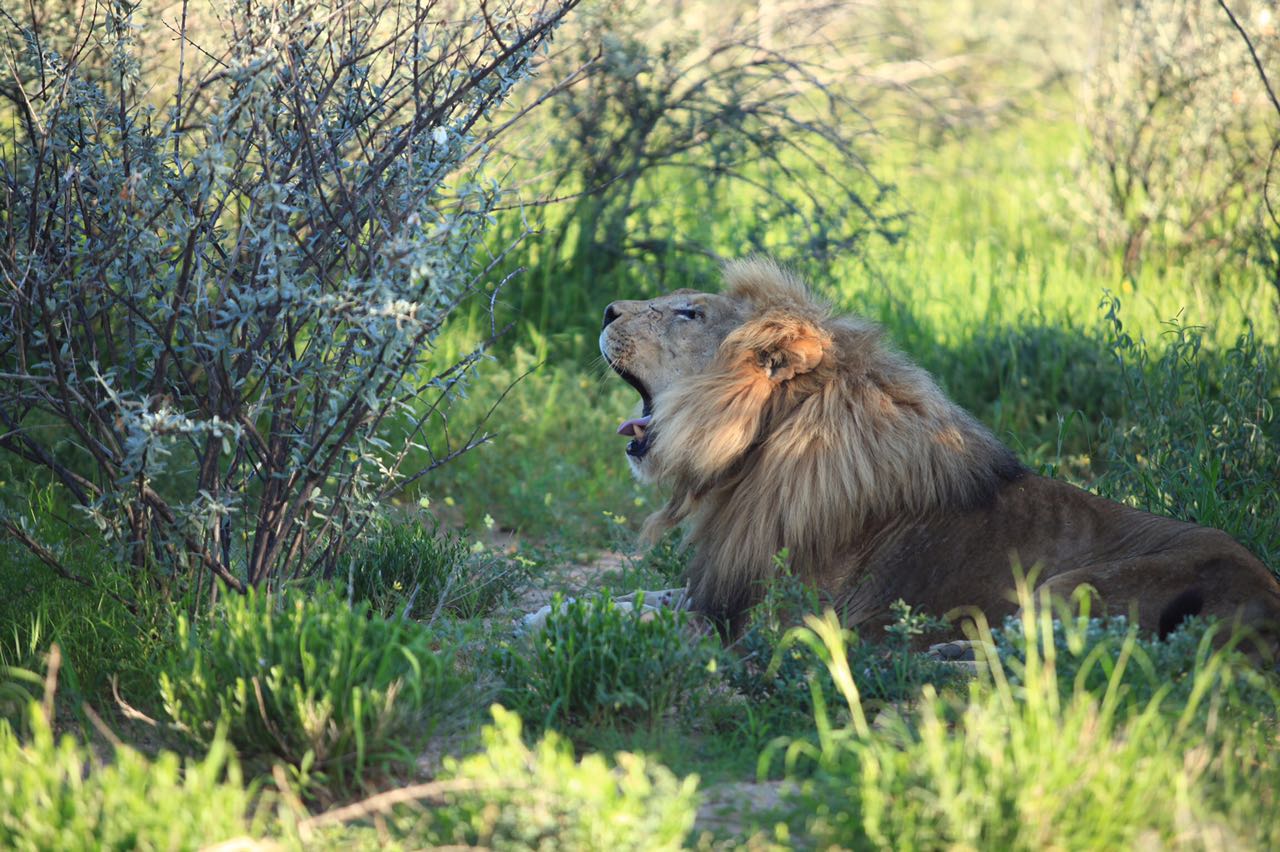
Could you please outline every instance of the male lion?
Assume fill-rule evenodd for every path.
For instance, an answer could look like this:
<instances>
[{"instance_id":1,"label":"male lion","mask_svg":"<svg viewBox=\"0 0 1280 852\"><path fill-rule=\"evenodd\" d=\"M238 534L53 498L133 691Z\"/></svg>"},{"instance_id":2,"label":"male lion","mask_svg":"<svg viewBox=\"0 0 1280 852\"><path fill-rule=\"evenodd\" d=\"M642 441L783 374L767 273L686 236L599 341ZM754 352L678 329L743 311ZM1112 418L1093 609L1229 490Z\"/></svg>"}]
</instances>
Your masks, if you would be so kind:
<instances>
[{"instance_id":1,"label":"male lion","mask_svg":"<svg viewBox=\"0 0 1280 852\"><path fill-rule=\"evenodd\" d=\"M786 547L794 574L817 588L851 626L873 631L889 622L889 605L898 598L934 614L975 607L994 620L1013 611L1014 565L1039 566L1039 585L1064 598L1083 583L1095 589L1109 612L1136 614L1142 628L1163 636L1191 615L1213 616L1253 627L1259 650L1269 654L1280 634L1280 583L1254 555L1221 531L1144 513L1030 472L984 427L944 395L929 374L887 344L880 328L862 319L836 315L798 280L769 261L749 260L728 265L723 295L681 290L650 301L617 301L607 307L599 346L610 365L642 395L641 415L622 424L628 460L639 479L666 484L672 496L645 524L649 538L684 523L692 552L688 575L688 604L735 635L773 574L773 556Z\"/></svg>"}]
</instances>

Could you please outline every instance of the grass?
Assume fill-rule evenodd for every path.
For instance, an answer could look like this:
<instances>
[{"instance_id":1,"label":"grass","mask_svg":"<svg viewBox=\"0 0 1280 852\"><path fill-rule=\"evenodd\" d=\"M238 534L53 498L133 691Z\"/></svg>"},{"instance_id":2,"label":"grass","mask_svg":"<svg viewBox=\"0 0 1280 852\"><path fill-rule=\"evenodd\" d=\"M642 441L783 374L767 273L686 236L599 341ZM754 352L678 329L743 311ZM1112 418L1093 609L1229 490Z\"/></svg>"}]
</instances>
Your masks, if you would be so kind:
<instances>
[{"instance_id":1,"label":"grass","mask_svg":"<svg viewBox=\"0 0 1280 852\"><path fill-rule=\"evenodd\" d=\"M518 716L496 705L491 708L492 720L480 734L481 751L463 758L448 757L434 782L394 791L394 796L370 798L337 812L302 821L288 839L301 842L302 848L411 849L436 848L678 850L693 824L697 800L697 778L679 778L663 766L637 753L619 753L608 759L596 753L577 758L570 743L552 731L530 742Z\"/></svg>"},{"instance_id":2,"label":"grass","mask_svg":"<svg viewBox=\"0 0 1280 852\"><path fill-rule=\"evenodd\" d=\"M1280 690L1229 652L1197 653L1184 674L1189 688L1134 695L1125 688L1127 667L1142 653L1137 633L1130 629L1111 649L1117 652L1111 672L1099 679L1061 677L1056 634L1070 647L1087 643L1088 620L1051 626L1048 608L1036 609L1024 585L1019 658L1014 666L989 656L966 695L943 695L926 686L917 705L873 723L850 671L835 616L813 617L793 635L824 656L837 688L830 697L844 721L836 721L821 701L816 715L818 740L777 748L763 760L783 758L790 770L811 761L813 766L793 799L793 828L819 847L909 849L953 848L1063 849L1126 848L1149 843L1163 847L1271 848L1276 841L1280 765L1272 734ZM1236 703L1238 682L1247 681L1262 693L1248 703Z\"/></svg>"},{"instance_id":3,"label":"grass","mask_svg":"<svg viewBox=\"0 0 1280 852\"><path fill-rule=\"evenodd\" d=\"M517 346L502 363L488 364L469 384L466 397L456 402L449 427L459 435L481 427L493 402L505 393L502 403L484 429L495 436L492 442L447 464L409 499L427 498L433 505L459 514L470 527L480 529L489 523L500 528L574 544L576 550L596 548L610 543L615 523L605 512L640 514L654 499L653 493L621 474L617 466L620 439L614 433L635 395L630 388L605 376L598 355L579 354L565 358L554 352L546 338L530 332L531 342Z\"/></svg>"},{"instance_id":4,"label":"grass","mask_svg":"<svg viewBox=\"0 0 1280 852\"><path fill-rule=\"evenodd\" d=\"M107 762L71 736L56 737L49 721L34 702L28 708L27 736L19 738L7 722L0 720L0 847L19 850L72 850L135 849L194 850L239 838L249 839L264 834L262 823L254 819L256 790L245 786L231 750L220 737L200 759L185 761L170 751L152 759L122 744Z\"/></svg>"},{"instance_id":5,"label":"grass","mask_svg":"<svg viewBox=\"0 0 1280 852\"><path fill-rule=\"evenodd\" d=\"M354 549L347 560L349 568L345 579L349 599L368 603L374 611L385 618L399 617L434 622L441 614L460 619L476 618L489 613L507 601L513 590L525 582L524 570L519 562L503 559L482 549L474 553L461 534L442 528L437 520L411 518L405 521L383 521Z\"/></svg>"},{"instance_id":6,"label":"grass","mask_svg":"<svg viewBox=\"0 0 1280 852\"><path fill-rule=\"evenodd\" d=\"M0 548L0 608L0 667L42 671L45 657L54 642L62 649L60 690L69 697L101 705L110 702L113 687L142 709L152 711L159 708L156 659L173 634L173 610L169 602L137 595L125 572L117 569L117 555L67 522L67 508L59 504L52 486L0 469L0 483L13 476L19 487L0 491L0 511L22 520L37 538L50 544L63 566L77 576L96 578L95 589L61 579L28 550L15 545Z\"/></svg>"},{"instance_id":7,"label":"grass","mask_svg":"<svg viewBox=\"0 0 1280 852\"><path fill-rule=\"evenodd\" d=\"M1119 259L1099 254L1068 220L1062 186L1073 178L1068 164L1077 131L1065 123L1030 121L923 153L907 145L890 148L884 158L889 176L914 209L911 231L899 244L839 262L813 284L839 304L883 323L893 342L936 375L946 391L995 430L1029 464L1086 485L1094 484L1130 457L1139 438L1125 429L1152 427L1151 417L1185 413L1179 428L1200 428L1178 398L1166 399L1157 368L1177 334L1193 334L1198 365L1178 381L1227 389L1222 371L1242 355L1257 367L1240 395L1259 404L1276 397L1280 386L1269 364L1280 336L1273 291L1255 269L1226 270L1213 288L1182 267L1148 263L1135 283L1122 278ZM675 278L641 265L623 265L601 280L574 280L572 267L557 266L555 285L529 282L547 308L541 325L527 319L519 341L502 363L482 370L453 412L454 425L475 423L511 381L524 374L491 419L494 445L443 469L431 482L429 497L453 499L472 525L489 515L504 527L538 538L601 546L610 542L610 510L636 529L657 498L622 475L615 426L633 413L637 395L603 368L594 347L599 314L607 302L684 286L715 289L715 265L674 265L685 273ZM533 236L522 259L536 270L553 266L544 253L555 227L552 213L546 236ZM1133 478L1112 478L1107 492L1124 498L1143 487ZM734 216L714 226L705 215L691 228L730 228ZM672 207L693 189L670 186ZM1268 435L1276 434L1275 420L1252 419ZM596 294L593 311L584 302L584 294ZM1117 338L1116 318L1122 322L1125 341ZM465 323L451 332L465 340Z\"/></svg>"},{"instance_id":8,"label":"grass","mask_svg":"<svg viewBox=\"0 0 1280 852\"><path fill-rule=\"evenodd\" d=\"M410 766L432 730L448 722L462 704L463 684L454 669L453 655L424 626L408 620L390 620L371 612L367 603L350 604L330 588L309 593L229 595L214 615L199 624L179 618L176 641L166 658L159 679L165 712L172 723L205 749L224 735L250 767L265 774L276 764L285 766L296 788L310 796L339 797Z\"/></svg>"},{"instance_id":9,"label":"grass","mask_svg":"<svg viewBox=\"0 0 1280 852\"><path fill-rule=\"evenodd\" d=\"M606 595L567 602L558 596L552 598L551 611L543 628L498 648L498 669L506 684L501 700L531 722L559 728L643 727L652 731L677 709L687 710L715 671L715 650L692 635L683 617L673 609L644 614L639 607L624 609Z\"/></svg>"}]
</instances>

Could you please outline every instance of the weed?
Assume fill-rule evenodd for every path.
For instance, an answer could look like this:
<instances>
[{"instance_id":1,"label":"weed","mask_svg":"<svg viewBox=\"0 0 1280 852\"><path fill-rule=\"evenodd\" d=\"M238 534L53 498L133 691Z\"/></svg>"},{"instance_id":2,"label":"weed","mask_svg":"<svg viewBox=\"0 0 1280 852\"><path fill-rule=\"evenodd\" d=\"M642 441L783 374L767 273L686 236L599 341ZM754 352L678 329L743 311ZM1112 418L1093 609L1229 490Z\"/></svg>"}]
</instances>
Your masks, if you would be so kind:
<instances>
[{"instance_id":1,"label":"weed","mask_svg":"<svg viewBox=\"0 0 1280 852\"><path fill-rule=\"evenodd\" d=\"M0 721L0 848L23 850L66 850L136 849L197 850L229 839L261 835L261 826L253 819L255 791L242 785L240 772L224 739L215 733L208 754L200 760L181 761L177 755L166 752L151 761L127 746L118 746L109 762L101 762L92 751L68 736L56 741L50 725L36 704L30 704L27 717L29 736L21 741L7 722Z\"/></svg>"},{"instance_id":2,"label":"weed","mask_svg":"<svg viewBox=\"0 0 1280 852\"><path fill-rule=\"evenodd\" d=\"M642 613L639 608L624 610L607 595L565 603L559 596L553 598L551 613L541 631L499 647L496 664L507 685L501 699L527 719L536 720L541 727L576 727L605 726L654 728L670 711L692 712L689 704L695 692L709 681L708 667L714 651L692 634L681 613L670 610Z\"/></svg>"},{"instance_id":3,"label":"weed","mask_svg":"<svg viewBox=\"0 0 1280 852\"><path fill-rule=\"evenodd\" d=\"M504 601L526 577L519 565L484 552L473 553L461 536L441 529L433 519L429 526L418 523L380 523L350 555L347 578L348 594L353 601L368 601L373 611L385 617L429 619L440 613L466 619L484 615Z\"/></svg>"},{"instance_id":4,"label":"weed","mask_svg":"<svg viewBox=\"0 0 1280 852\"><path fill-rule=\"evenodd\" d=\"M364 601L351 606L334 591L322 590L312 595L255 593L229 596L213 618L196 623L179 618L176 644L165 661L159 684L167 715L199 744L212 743L219 722L249 768L263 772L273 760L285 763L295 784L310 795L340 792L363 783L366 778L412 764L416 745L458 710L461 686L449 651L438 646L430 632L416 623L373 616Z\"/></svg>"}]
</instances>

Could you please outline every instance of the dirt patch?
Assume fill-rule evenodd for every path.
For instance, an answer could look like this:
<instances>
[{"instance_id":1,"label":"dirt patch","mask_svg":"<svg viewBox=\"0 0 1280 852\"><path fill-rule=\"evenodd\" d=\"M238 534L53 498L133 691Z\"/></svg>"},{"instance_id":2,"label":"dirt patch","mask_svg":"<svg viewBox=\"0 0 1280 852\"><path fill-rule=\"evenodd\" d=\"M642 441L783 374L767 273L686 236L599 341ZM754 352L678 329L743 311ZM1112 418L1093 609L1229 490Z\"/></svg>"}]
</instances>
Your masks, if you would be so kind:
<instances>
[{"instance_id":1,"label":"dirt patch","mask_svg":"<svg viewBox=\"0 0 1280 852\"><path fill-rule=\"evenodd\" d=\"M604 576L623 571L630 565L630 557L618 551L604 551L588 562L572 562L549 569L536 579L535 584L521 593L517 600L518 608L529 612L534 611L550 603L552 597L558 592L571 597L590 593L600 590Z\"/></svg>"},{"instance_id":2,"label":"dirt patch","mask_svg":"<svg viewBox=\"0 0 1280 852\"><path fill-rule=\"evenodd\" d=\"M692 834L695 838L706 832L718 837L732 837L741 839L768 832L772 824L771 814L781 812L782 796L788 789L788 782L778 781L759 782L732 782L714 785L702 791L702 798Z\"/></svg>"}]
</instances>

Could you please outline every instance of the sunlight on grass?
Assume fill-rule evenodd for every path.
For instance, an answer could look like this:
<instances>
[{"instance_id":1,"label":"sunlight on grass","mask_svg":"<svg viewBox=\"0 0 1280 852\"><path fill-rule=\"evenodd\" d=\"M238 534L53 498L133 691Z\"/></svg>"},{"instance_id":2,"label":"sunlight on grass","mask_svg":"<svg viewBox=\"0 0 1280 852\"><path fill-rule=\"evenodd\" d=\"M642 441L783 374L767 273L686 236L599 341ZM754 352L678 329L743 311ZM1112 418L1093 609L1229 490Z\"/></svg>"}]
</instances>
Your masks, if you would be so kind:
<instances>
[{"instance_id":1,"label":"sunlight on grass","mask_svg":"<svg viewBox=\"0 0 1280 852\"><path fill-rule=\"evenodd\" d=\"M1021 587L1023 654L1015 669L993 653L980 660L979 677L965 693L940 693L926 685L918 702L870 718L845 655L841 629L833 613L810 618L792 634L824 657L837 689L832 710L819 698L815 716L818 740L776 743L762 758L763 765L782 757L792 773L804 768L794 800L795 829L822 847L903 849L960 848L1128 848L1138 845L1185 848L1272 847L1280 838L1280 824L1275 819L1280 769L1274 747L1274 721L1280 691L1229 650L1197 655L1186 689L1174 694L1170 683L1142 700L1131 700L1125 676L1140 643L1134 630L1123 637L1112 674L1092 688L1080 678L1066 684L1056 675L1059 662L1048 606L1036 607L1025 584ZM1228 699L1241 681L1249 681L1263 698L1240 704ZM1059 627L1072 643L1083 628L1068 621ZM983 624L975 639L992 648L992 634Z\"/></svg>"}]
</instances>

